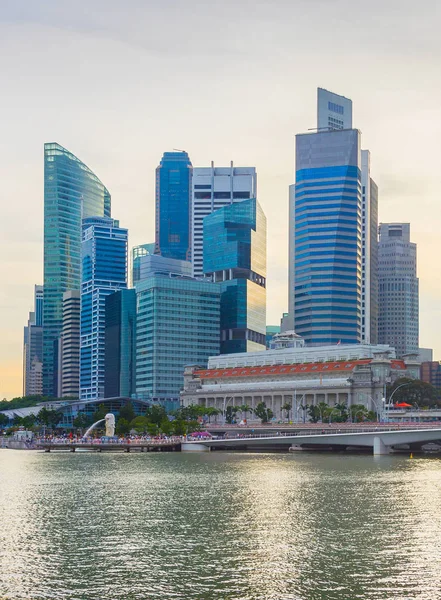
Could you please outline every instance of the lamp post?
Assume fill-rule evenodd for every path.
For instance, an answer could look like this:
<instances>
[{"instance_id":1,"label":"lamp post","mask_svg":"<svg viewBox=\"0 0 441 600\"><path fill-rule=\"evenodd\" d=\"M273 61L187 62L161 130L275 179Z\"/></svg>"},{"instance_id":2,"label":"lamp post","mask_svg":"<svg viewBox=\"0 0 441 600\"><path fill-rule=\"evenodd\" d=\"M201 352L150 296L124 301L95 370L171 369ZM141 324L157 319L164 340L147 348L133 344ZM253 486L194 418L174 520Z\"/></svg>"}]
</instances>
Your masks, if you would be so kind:
<instances>
[{"instance_id":1,"label":"lamp post","mask_svg":"<svg viewBox=\"0 0 441 600\"><path fill-rule=\"evenodd\" d=\"M380 423L381 423L383 418L384 408L385 399L383 397L382 401L383 407L381 411L379 410L377 402L375 401L373 397L367 394L364 395L374 404L376 409L377 417L378 418Z\"/></svg>"},{"instance_id":2,"label":"lamp post","mask_svg":"<svg viewBox=\"0 0 441 600\"><path fill-rule=\"evenodd\" d=\"M387 407L387 419L389 423L391 402L394 395L399 389L405 386L407 386L411 384L411 382L407 382L402 384L401 384L396 388L393 391L389 398L389 402L386 402L385 406Z\"/></svg>"},{"instance_id":3,"label":"lamp post","mask_svg":"<svg viewBox=\"0 0 441 600\"><path fill-rule=\"evenodd\" d=\"M340 412L341 415L341 410L334 407L330 412L329 415L329 423L331 426L332 422L332 414L335 410L336 411Z\"/></svg>"},{"instance_id":4,"label":"lamp post","mask_svg":"<svg viewBox=\"0 0 441 600\"><path fill-rule=\"evenodd\" d=\"M226 408L228 404L231 400L234 400L234 397L226 397L224 398L223 409L223 416L224 414L223 422L224 427L226 423Z\"/></svg>"}]
</instances>

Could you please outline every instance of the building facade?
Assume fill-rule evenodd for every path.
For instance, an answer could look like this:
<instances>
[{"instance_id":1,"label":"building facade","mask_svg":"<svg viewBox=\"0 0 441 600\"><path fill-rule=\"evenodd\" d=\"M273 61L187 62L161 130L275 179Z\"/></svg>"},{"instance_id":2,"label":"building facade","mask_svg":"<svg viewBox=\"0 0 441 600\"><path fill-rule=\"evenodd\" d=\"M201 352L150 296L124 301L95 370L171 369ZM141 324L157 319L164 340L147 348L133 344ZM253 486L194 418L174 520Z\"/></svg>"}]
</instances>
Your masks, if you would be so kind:
<instances>
[{"instance_id":1,"label":"building facade","mask_svg":"<svg viewBox=\"0 0 441 600\"><path fill-rule=\"evenodd\" d=\"M429 383L438 389L441 389L441 363L438 361L425 361L421 363L420 374L420 379L425 382Z\"/></svg>"},{"instance_id":2,"label":"building facade","mask_svg":"<svg viewBox=\"0 0 441 600\"><path fill-rule=\"evenodd\" d=\"M382 223L379 227L379 317L378 321L379 333L378 339L380 343L393 345L400 357L410 353L418 353L419 343L419 282L417 276L417 251L416 244L410 241L410 223Z\"/></svg>"},{"instance_id":3,"label":"building facade","mask_svg":"<svg viewBox=\"0 0 441 600\"><path fill-rule=\"evenodd\" d=\"M183 368L188 363L206 365L210 356L219 353L220 341L220 291L219 286L208 281L203 281L177 276L154 275L142 281L136 286L137 302L136 379L137 397L150 398L153 402L170 403L177 403L183 384Z\"/></svg>"},{"instance_id":4,"label":"building facade","mask_svg":"<svg viewBox=\"0 0 441 600\"><path fill-rule=\"evenodd\" d=\"M59 376L57 372L58 358L58 340L61 336L63 316L63 293L68 290L81 288L81 236L82 218L93 216L103 216L110 217L111 209L111 198L109 192L95 174L75 156L57 143L49 143L44 145L44 290L43 313L43 393L48 396L56 396Z\"/></svg>"},{"instance_id":5,"label":"building facade","mask_svg":"<svg viewBox=\"0 0 441 600\"><path fill-rule=\"evenodd\" d=\"M232 161L229 167L215 167L213 161L210 167L193 168L191 215L191 246L192 250L191 259L193 266L193 277L200 277L204 274L203 263L203 250L204 246L203 227L203 221L206 216L225 206L248 199L257 197L257 176L255 167L235 167Z\"/></svg>"},{"instance_id":6,"label":"building facade","mask_svg":"<svg viewBox=\"0 0 441 600\"><path fill-rule=\"evenodd\" d=\"M349 99L329 91L322 88L318 88L317 93L317 127L318 131L325 130L335 130L352 129L352 101Z\"/></svg>"},{"instance_id":7,"label":"building facade","mask_svg":"<svg viewBox=\"0 0 441 600\"><path fill-rule=\"evenodd\" d=\"M188 153L183 152L165 152L156 171L156 223L155 252L165 257L181 260L190 260L191 256L190 245L190 203L192 172L192 165Z\"/></svg>"},{"instance_id":8,"label":"building facade","mask_svg":"<svg viewBox=\"0 0 441 600\"><path fill-rule=\"evenodd\" d=\"M80 399L86 400L104 397L105 374L105 301L106 297L119 289L127 287L128 262L127 258L128 230L119 226L119 222L109 218L100 218L92 217L83 220L82 255L81 316L80 351Z\"/></svg>"},{"instance_id":9,"label":"building facade","mask_svg":"<svg viewBox=\"0 0 441 600\"><path fill-rule=\"evenodd\" d=\"M184 406L195 404L216 408L225 411L226 406L240 406L246 404L253 409L262 401L273 410L276 420L285 418L282 406L287 403L291 405L291 417L294 422L303 421L306 417L303 407L323 402L332 407L341 404L351 405L360 404L380 415L384 410L385 386L402 377L418 378L420 365L415 356L410 356L403 360L394 359L394 351L390 347L352 344L348 345L308 348L291 348L272 350L262 353L237 354L210 358L207 370L194 366L185 367L184 389L180 397Z\"/></svg>"},{"instance_id":10,"label":"building facade","mask_svg":"<svg viewBox=\"0 0 441 600\"><path fill-rule=\"evenodd\" d=\"M143 257L154 254L155 247L155 243L151 243L147 244L144 244L133 247L131 253L131 284L134 286L140 279L140 265Z\"/></svg>"},{"instance_id":11,"label":"building facade","mask_svg":"<svg viewBox=\"0 0 441 600\"><path fill-rule=\"evenodd\" d=\"M131 397L136 391L136 294L135 289L122 289L107 296L105 300L105 380L104 391L105 397Z\"/></svg>"},{"instance_id":12,"label":"building facade","mask_svg":"<svg viewBox=\"0 0 441 600\"><path fill-rule=\"evenodd\" d=\"M362 279L361 268L362 200L360 131L351 129L296 135L296 183L290 187L290 199L289 296L289 311L293 318L294 330L305 339L306 343L316 345L346 343L360 343L362 336L361 324Z\"/></svg>"},{"instance_id":13,"label":"building facade","mask_svg":"<svg viewBox=\"0 0 441 600\"><path fill-rule=\"evenodd\" d=\"M29 313L27 325L24 328L23 361L23 396L36 395L42 395L43 391L42 366L43 356L43 340L42 317L43 286L36 285L34 289L34 311Z\"/></svg>"},{"instance_id":14,"label":"building facade","mask_svg":"<svg viewBox=\"0 0 441 600\"><path fill-rule=\"evenodd\" d=\"M60 369L61 381L61 390L59 394L60 397L70 397L79 398L80 374L80 311L81 299L80 290L69 290L63 294L63 320L61 350L61 365Z\"/></svg>"},{"instance_id":15,"label":"building facade","mask_svg":"<svg viewBox=\"0 0 441 600\"><path fill-rule=\"evenodd\" d=\"M255 198L227 205L204 218L204 273L215 282L219 282L221 290L221 353L243 352L258 350L265 350L266 344L266 216Z\"/></svg>"}]
</instances>

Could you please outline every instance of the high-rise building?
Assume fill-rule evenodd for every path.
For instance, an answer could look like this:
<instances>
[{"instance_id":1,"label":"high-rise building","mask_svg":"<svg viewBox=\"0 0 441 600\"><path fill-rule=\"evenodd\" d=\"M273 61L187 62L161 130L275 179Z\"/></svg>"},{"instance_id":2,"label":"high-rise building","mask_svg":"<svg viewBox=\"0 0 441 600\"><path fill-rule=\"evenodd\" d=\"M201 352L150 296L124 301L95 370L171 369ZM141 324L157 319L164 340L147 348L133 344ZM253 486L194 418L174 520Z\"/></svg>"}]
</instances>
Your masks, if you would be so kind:
<instances>
[{"instance_id":1,"label":"high-rise building","mask_svg":"<svg viewBox=\"0 0 441 600\"><path fill-rule=\"evenodd\" d=\"M190 203L192 167L188 154L182 150L178 152L165 152L156 171L156 223L155 252L165 257L181 260L190 260Z\"/></svg>"},{"instance_id":2,"label":"high-rise building","mask_svg":"<svg viewBox=\"0 0 441 600\"><path fill-rule=\"evenodd\" d=\"M122 289L107 296L105 300L105 381L104 392L106 398L115 397L131 397L136 391L136 294L135 289Z\"/></svg>"},{"instance_id":3,"label":"high-rise building","mask_svg":"<svg viewBox=\"0 0 441 600\"><path fill-rule=\"evenodd\" d=\"M395 347L398 357L411 353L418 353L419 349L419 282L417 276L417 251L416 244L410 241L410 223L382 223L379 227L379 267L378 271L379 293L378 340L380 344L388 344Z\"/></svg>"},{"instance_id":4,"label":"high-rise building","mask_svg":"<svg viewBox=\"0 0 441 600\"><path fill-rule=\"evenodd\" d=\"M352 129L352 101L345 97L331 92L322 88L318 88L317 101L317 127L319 131L328 129L333 130Z\"/></svg>"},{"instance_id":5,"label":"high-rise building","mask_svg":"<svg viewBox=\"0 0 441 600\"><path fill-rule=\"evenodd\" d=\"M362 343L373 344L378 344L378 217L378 188L370 175L370 152L362 149L361 154L362 213L362 301L361 305L362 311Z\"/></svg>"},{"instance_id":6,"label":"high-rise building","mask_svg":"<svg viewBox=\"0 0 441 600\"><path fill-rule=\"evenodd\" d=\"M140 277L140 264L143 256L153 255L155 250L155 243L149 243L136 246L132 247L131 258L131 282L133 286L139 281Z\"/></svg>"},{"instance_id":7,"label":"high-rise building","mask_svg":"<svg viewBox=\"0 0 441 600\"><path fill-rule=\"evenodd\" d=\"M69 290L63 294L63 321L61 351L61 392L59 396L79 398L80 359L80 290Z\"/></svg>"},{"instance_id":8,"label":"high-rise building","mask_svg":"<svg viewBox=\"0 0 441 600\"><path fill-rule=\"evenodd\" d=\"M314 133L296 135L296 183L290 187L290 197L289 294L289 313L293 316L294 331L304 338L308 345L358 343L362 340L361 321L362 281L361 270L362 200L360 131L352 129L331 129Z\"/></svg>"},{"instance_id":9,"label":"high-rise building","mask_svg":"<svg viewBox=\"0 0 441 600\"><path fill-rule=\"evenodd\" d=\"M203 275L203 220L206 216L219 209L230 204L257 197L257 176L255 167L234 167L233 162L227 167L215 167L212 161L211 167L193 168L191 216L191 238L193 273L193 277L199 277Z\"/></svg>"},{"instance_id":10,"label":"high-rise building","mask_svg":"<svg viewBox=\"0 0 441 600\"><path fill-rule=\"evenodd\" d=\"M215 282L220 282L221 292L221 354L265 350L266 344L266 218L257 200L253 198L228 205L216 211L204 218L204 258L203 265L204 273Z\"/></svg>"},{"instance_id":11,"label":"high-rise building","mask_svg":"<svg viewBox=\"0 0 441 600\"><path fill-rule=\"evenodd\" d=\"M420 379L425 382L430 384L439 389L441 389L441 363L438 361L422 361L420 368Z\"/></svg>"},{"instance_id":12,"label":"high-rise building","mask_svg":"<svg viewBox=\"0 0 441 600\"><path fill-rule=\"evenodd\" d=\"M108 218L91 217L83 220L82 247L81 323L80 342L80 399L86 400L104 397L105 373L105 298L115 291L127 287L127 255L128 233L127 229L121 228L118 221Z\"/></svg>"},{"instance_id":13,"label":"high-rise building","mask_svg":"<svg viewBox=\"0 0 441 600\"><path fill-rule=\"evenodd\" d=\"M27 325L24 328L23 365L23 396L36 395L42 395L43 391L42 369L43 349L43 332L41 320L42 310L41 304L43 287L36 285L34 292L34 311L29 313Z\"/></svg>"},{"instance_id":14,"label":"high-rise building","mask_svg":"<svg viewBox=\"0 0 441 600\"><path fill-rule=\"evenodd\" d=\"M58 343L62 330L63 311L62 306L64 292L71 289L79 289L81 282L81 228L82 218L93 216L101 216L110 217L111 209L111 198L109 192L94 173L74 155L57 143L49 143L44 145L44 290L43 313L43 383L44 395L56 396L58 378L57 367Z\"/></svg>"},{"instance_id":15,"label":"high-rise building","mask_svg":"<svg viewBox=\"0 0 441 600\"><path fill-rule=\"evenodd\" d=\"M145 254L137 258L136 273L134 280L135 285L141 281L155 274L162 274L166 275L191 277L192 273L192 264L188 261L184 261L168 258L155 254Z\"/></svg>"},{"instance_id":16,"label":"high-rise building","mask_svg":"<svg viewBox=\"0 0 441 600\"><path fill-rule=\"evenodd\" d=\"M185 366L191 364L206 366L209 357L219 353L220 307L220 291L219 286L210 282L191 278L163 274L151 276L139 282L136 287L137 299L137 321L136 344L137 351L136 370L136 387L138 396L170 405L179 401L179 393L183 386L183 374Z\"/></svg>"}]
</instances>

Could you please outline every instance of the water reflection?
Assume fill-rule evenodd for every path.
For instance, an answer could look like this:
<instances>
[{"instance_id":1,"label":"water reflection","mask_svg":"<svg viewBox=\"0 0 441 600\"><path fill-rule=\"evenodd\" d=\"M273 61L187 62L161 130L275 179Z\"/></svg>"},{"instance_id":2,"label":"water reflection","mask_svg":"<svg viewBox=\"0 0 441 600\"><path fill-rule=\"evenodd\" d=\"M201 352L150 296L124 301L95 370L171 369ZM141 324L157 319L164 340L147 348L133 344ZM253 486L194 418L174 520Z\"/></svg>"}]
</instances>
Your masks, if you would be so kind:
<instances>
[{"instance_id":1,"label":"water reflection","mask_svg":"<svg viewBox=\"0 0 441 600\"><path fill-rule=\"evenodd\" d=\"M0 456L0 597L16 600L27 599L196 599L279 600L440 599L441 460L381 457L322 454L171 454L48 454L2 450Z\"/></svg>"}]
</instances>

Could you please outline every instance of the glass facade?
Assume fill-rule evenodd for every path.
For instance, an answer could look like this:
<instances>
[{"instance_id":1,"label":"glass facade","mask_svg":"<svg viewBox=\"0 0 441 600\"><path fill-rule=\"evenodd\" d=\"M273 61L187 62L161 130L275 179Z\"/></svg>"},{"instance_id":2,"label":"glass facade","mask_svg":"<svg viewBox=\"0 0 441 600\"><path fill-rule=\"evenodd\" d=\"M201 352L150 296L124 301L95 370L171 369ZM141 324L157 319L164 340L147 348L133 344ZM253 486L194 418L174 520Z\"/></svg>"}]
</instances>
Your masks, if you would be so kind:
<instances>
[{"instance_id":1,"label":"glass facade","mask_svg":"<svg viewBox=\"0 0 441 600\"><path fill-rule=\"evenodd\" d=\"M156 227L155 252L165 257L189 261L191 257L190 248L190 208L192 165L187 152L165 152L156 171Z\"/></svg>"},{"instance_id":2,"label":"glass facade","mask_svg":"<svg viewBox=\"0 0 441 600\"><path fill-rule=\"evenodd\" d=\"M82 249L81 320L80 351L80 399L85 400L104 397L105 369L105 298L120 288L127 288L127 250L128 234L127 229L120 228L118 221L108 218L98 218L92 217L83 220Z\"/></svg>"},{"instance_id":3,"label":"glass facade","mask_svg":"<svg viewBox=\"0 0 441 600\"><path fill-rule=\"evenodd\" d=\"M141 276L141 265L142 257L152 255L154 254L155 247L155 243L147 243L149 244L144 244L133 247L131 255L132 261L132 285L134 285L140 280Z\"/></svg>"},{"instance_id":4,"label":"glass facade","mask_svg":"<svg viewBox=\"0 0 441 600\"><path fill-rule=\"evenodd\" d=\"M136 295L135 289L123 289L106 297L105 302L105 397L132 396L136 391L135 381L136 375Z\"/></svg>"},{"instance_id":5,"label":"glass facade","mask_svg":"<svg viewBox=\"0 0 441 600\"><path fill-rule=\"evenodd\" d=\"M151 398L156 402L178 401L180 392L183 387L183 373L185 365L195 364L205 367L210 356L219 354L220 309L220 287L210 282L181 277L169 277L162 275L156 275L140 282L136 287L137 299L137 336L136 345L137 353L136 376L137 397Z\"/></svg>"},{"instance_id":6,"label":"glass facade","mask_svg":"<svg viewBox=\"0 0 441 600\"><path fill-rule=\"evenodd\" d=\"M204 273L221 285L221 354L264 350L266 342L266 218L256 198L225 206L204 218Z\"/></svg>"},{"instance_id":7,"label":"glass facade","mask_svg":"<svg viewBox=\"0 0 441 600\"><path fill-rule=\"evenodd\" d=\"M310 345L346 343L361 343L361 166L360 135L357 129L300 135L296 136L296 183L292 190L291 206L290 275L290 309L294 317L295 331Z\"/></svg>"},{"instance_id":8,"label":"glass facade","mask_svg":"<svg viewBox=\"0 0 441 600\"><path fill-rule=\"evenodd\" d=\"M94 173L74 155L57 143L49 143L44 145L44 290L43 313L43 390L45 395L56 396L58 377L57 369L58 342L62 329L62 311L63 293L70 289L79 289L81 281L81 228L82 218L93 216L111 216L111 198L108 191Z\"/></svg>"}]
</instances>

